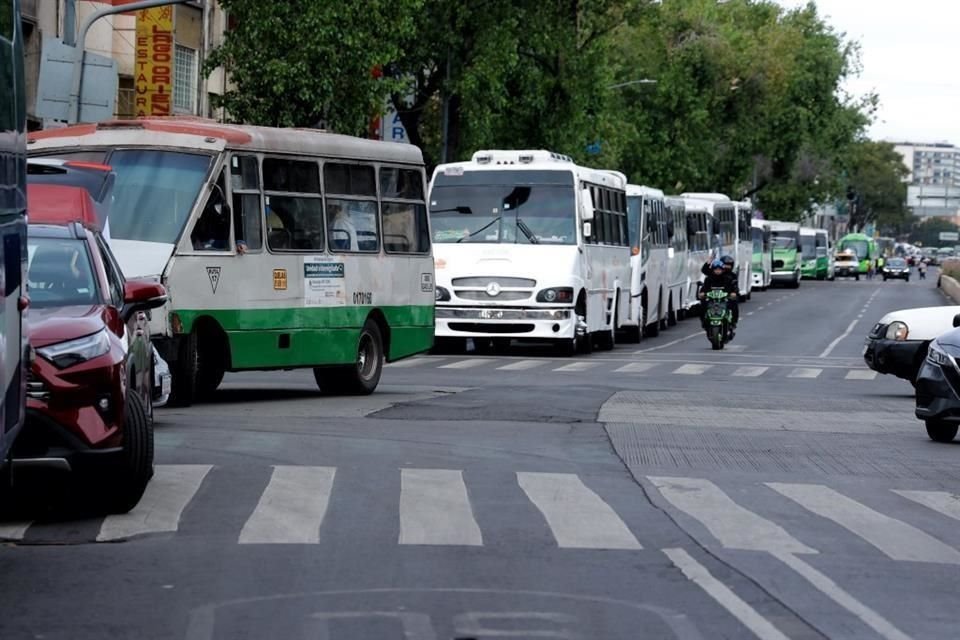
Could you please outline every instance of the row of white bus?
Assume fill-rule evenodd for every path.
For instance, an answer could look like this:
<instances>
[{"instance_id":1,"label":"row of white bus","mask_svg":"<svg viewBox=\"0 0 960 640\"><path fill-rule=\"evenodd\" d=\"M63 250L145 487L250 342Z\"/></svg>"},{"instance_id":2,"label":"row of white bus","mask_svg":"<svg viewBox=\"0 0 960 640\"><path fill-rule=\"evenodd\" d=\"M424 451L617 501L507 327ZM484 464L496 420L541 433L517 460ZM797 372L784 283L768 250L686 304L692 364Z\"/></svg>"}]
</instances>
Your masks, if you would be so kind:
<instances>
[{"instance_id":1,"label":"row of white bus","mask_svg":"<svg viewBox=\"0 0 960 640\"><path fill-rule=\"evenodd\" d=\"M675 324L698 305L697 294L705 261L724 255L734 257L741 299L749 299L753 288L767 288L775 275L799 282L800 273L774 274L770 251L764 252L763 267L753 276L754 238L770 234L770 224L752 220L752 206L715 193L688 193L668 197L659 189L633 185L619 172L580 167L569 157L542 150L494 150L476 152L470 161L437 166L428 194L436 271L436 335L439 342L472 339L478 348L505 348L514 340L552 341L565 354L612 348L618 339L633 343Z\"/></svg>"}]
</instances>

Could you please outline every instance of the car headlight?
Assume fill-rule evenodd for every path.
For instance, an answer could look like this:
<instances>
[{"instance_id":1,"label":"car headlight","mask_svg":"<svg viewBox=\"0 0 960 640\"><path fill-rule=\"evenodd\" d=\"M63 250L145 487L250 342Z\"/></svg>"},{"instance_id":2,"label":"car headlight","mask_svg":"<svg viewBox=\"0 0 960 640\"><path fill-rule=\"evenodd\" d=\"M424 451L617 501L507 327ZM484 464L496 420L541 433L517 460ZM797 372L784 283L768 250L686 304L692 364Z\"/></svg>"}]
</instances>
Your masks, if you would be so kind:
<instances>
[{"instance_id":1,"label":"car headlight","mask_svg":"<svg viewBox=\"0 0 960 640\"><path fill-rule=\"evenodd\" d=\"M573 289L569 287L561 287L559 288L550 288L542 290L538 293L536 298L537 302L554 303L569 303L573 302Z\"/></svg>"},{"instance_id":2,"label":"car headlight","mask_svg":"<svg viewBox=\"0 0 960 640\"><path fill-rule=\"evenodd\" d=\"M891 340L902 341L907 339L909 332L907 325L905 323L898 321L894 321L887 326L885 337Z\"/></svg>"},{"instance_id":3,"label":"car headlight","mask_svg":"<svg viewBox=\"0 0 960 640\"><path fill-rule=\"evenodd\" d=\"M444 301L448 301L451 299L451 295L447 289L443 287L437 286L435 289L435 301L439 302Z\"/></svg>"},{"instance_id":4,"label":"car headlight","mask_svg":"<svg viewBox=\"0 0 960 640\"><path fill-rule=\"evenodd\" d=\"M929 345L927 353L927 360L932 364L944 367L950 367L954 366L953 358L939 347L936 342Z\"/></svg>"},{"instance_id":5,"label":"car headlight","mask_svg":"<svg viewBox=\"0 0 960 640\"><path fill-rule=\"evenodd\" d=\"M36 350L39 355L61 369L75 365L103 355L110 351L110 341L107 331L104 329L96 333L76 339L41 347Z\"/></svg>"}]
</instances>

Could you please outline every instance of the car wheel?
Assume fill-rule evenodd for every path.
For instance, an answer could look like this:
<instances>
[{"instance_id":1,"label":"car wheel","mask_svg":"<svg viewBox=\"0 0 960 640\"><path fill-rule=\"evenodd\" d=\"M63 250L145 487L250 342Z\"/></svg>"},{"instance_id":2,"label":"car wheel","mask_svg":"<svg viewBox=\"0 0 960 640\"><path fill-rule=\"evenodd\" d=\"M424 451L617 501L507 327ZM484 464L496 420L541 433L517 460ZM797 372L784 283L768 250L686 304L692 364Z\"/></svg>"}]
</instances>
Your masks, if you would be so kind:
<instances>
[{"instance_id":1,"label":"car wheel","mask_svg":"<svg viewBox=\"0 0 960 640\"><path fill-rule=\"evenodd\" d=\"M153 475L154 444L153 427L147 416L146 409L139 395L129 392L126 398L123 429L123 443L121 449L121 459L115 471L109 475L100 491L106 510L111 513L125 513L131 510L140 500L146 487Z\"/></svg>"},{"instance_id":2,"label":"car wheel","mask_svg":"<svg viewBox=\"0 0 960 640\"><path fill-rule=\"evenodd\" d=\"M942 443L951 443L957 434L960 424L934 420L925 421L926 430L931 440Z\"/></svg>"},{"instance_id":3,"label":"car wheel","mask_svg":"<svg viewBox=\"0 0 960 640\"><path fill-rule=\"evenodd\" d=\"M369 318L365 323L358 338L355 363L347 366L314 369L315 380L321 390L352 395L369 395L377 388L381 376L385 358L382 338L378 324Z\"/></svg>"}]
</instances>

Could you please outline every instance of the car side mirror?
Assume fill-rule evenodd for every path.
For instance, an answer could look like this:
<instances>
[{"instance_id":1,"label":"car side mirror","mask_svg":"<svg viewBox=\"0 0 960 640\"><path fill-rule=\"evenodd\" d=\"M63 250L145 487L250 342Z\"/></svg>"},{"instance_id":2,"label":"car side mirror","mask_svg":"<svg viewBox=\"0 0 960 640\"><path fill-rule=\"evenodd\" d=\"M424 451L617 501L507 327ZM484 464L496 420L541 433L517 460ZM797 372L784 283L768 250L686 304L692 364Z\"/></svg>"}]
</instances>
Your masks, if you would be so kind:
<instances>
[{"instance_id":1,"label":"car side mirror","mask_svg":"<svg viewBox=\"0 0 960 640\"><path fill-rule=\"evenodd\" d=\"M122 319L125 324L137 313L160 307L166 303L168 298L166 289L162 284L149 280L140 280L134 279L126 282L124 288L124 303L121 312Z\"/></svg>"},{"instance_id":2,"label":"car side mirror","mask_svg":"<svg viewBox=\"0 0 960 640\"><path fill-rule=\"evenodd\" d=\"M960 314L958 314L954 316L953 321L953 327L960 327Z\"/></svg>"},{"instance_id":3,"label":"car side mirror","mask_svg":"<svg viewBox=\"0 0 960 640\"><path fill-rule=\"evenodd\" d=\"M595 207L592 199L592 195L589 188L585 188L581 190L581 217L584 222L588 222L593 220L595 216Z\"/></svg>"}]
</instances>

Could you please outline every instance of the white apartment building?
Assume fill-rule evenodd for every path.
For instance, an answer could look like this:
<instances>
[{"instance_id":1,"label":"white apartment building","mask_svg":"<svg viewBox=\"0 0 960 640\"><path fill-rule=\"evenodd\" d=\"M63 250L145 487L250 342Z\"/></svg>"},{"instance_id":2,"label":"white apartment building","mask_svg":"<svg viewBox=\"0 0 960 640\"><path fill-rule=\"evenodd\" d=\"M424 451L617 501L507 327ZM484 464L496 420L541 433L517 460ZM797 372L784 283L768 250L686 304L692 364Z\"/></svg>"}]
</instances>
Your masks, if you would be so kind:
<instances>
[{"instance_id":1,"label":"white apartment building","mask_svg":"<svg viewBox=\"0 0 960 640\"><path fill-rule=\"evenodd\" d=\"M907 205L917 216L938 216L955 217L960 215L960 147L944 142L934 143L894 142L895 150L901 154L909 173L906 179L908 183Z\"/></svg>"}]
</instances>

